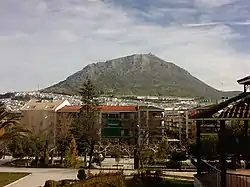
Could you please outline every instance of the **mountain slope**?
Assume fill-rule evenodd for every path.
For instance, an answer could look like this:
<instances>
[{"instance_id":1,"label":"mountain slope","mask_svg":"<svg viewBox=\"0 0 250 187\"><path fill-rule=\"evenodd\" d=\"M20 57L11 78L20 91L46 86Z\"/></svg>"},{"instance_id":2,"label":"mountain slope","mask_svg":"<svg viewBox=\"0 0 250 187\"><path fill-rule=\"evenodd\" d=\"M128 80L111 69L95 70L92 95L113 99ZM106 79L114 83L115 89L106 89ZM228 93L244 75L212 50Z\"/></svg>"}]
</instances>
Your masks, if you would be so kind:
<instances>
[{"instance_id":1,"label":"mountain slope","mask_svg":"<svg viewBox=\"0 0 250 187\"><path fill-rule=\"evenodd\" d=\"M137 54L103 62L95 63L88 65L80 71L70 76L65 80L57 84L42 90L45 92L50 92L68 94L77 94L84 80L88 77L93 81L96 86L106 94L123 95L160 95L183 96L213 98L221 98L222 92L211 87L193 76L188 72L172 63L164 61L152 54Z\"/></svg>"}]
</instances>

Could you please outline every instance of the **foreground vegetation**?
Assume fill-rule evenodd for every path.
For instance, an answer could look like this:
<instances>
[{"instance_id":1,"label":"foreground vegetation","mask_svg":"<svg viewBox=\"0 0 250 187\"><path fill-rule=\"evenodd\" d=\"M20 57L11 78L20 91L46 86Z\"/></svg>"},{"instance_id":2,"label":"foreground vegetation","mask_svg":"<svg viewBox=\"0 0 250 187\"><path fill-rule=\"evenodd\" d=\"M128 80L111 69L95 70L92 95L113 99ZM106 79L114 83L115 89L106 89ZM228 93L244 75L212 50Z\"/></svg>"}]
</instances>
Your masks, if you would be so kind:
<instances>
[{"instance_id":1,"label":"foreground vegetation","mask_svg":"<svg viewBox=\"0 0 250 187\"><path fill-rule=\"evenodd\" d=\"M4 186L13 182L28 175L28 173L14 173L0 172L0 186Z\"/></svg>"},{"instance_id":2,"label":"foreground vegetation","mask_svg":"<svg viewBox=\"0 0 250 187\"><path fill-rule=\"evenodd\" d=\"M146 172L136 174L132 176L126 177L125 176L122 172L116 173L100 173L96 175L92 175L91 173L85 174L84 170L80 171L80 169L78 175L79 180L73 180L51 181L47 181L44 187L99 187L155 187L153 186L162 187L189 187L193 186L193 182L192 181L188 181L182 180L175 178L171 178L165 179L161 177L161 173L159 172L154 173Z\"/></svg>"}]
</instances>

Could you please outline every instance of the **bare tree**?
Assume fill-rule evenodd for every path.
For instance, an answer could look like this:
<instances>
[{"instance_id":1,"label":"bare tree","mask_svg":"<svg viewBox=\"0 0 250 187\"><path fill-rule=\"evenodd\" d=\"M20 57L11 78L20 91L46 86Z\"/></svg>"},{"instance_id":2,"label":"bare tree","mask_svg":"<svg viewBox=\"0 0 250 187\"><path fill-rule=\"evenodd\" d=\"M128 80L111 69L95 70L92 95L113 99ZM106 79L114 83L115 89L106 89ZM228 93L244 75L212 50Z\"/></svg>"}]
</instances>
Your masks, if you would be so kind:
<instances>
[{"instance_id":1,"label":"bare tree","mask_svg":"<svg viewBox=\"0 0 250 187\"><path fill-rule=\"evenodd\" d=\"M59 152L61 160L60 161L61 165L63 162L63 158L71 140L71 135L70 130L74 116L74 113L62 112L60 113L59 113L57 118L58 122L56 125L56 146Z\"/></svg>"}]
</instances>

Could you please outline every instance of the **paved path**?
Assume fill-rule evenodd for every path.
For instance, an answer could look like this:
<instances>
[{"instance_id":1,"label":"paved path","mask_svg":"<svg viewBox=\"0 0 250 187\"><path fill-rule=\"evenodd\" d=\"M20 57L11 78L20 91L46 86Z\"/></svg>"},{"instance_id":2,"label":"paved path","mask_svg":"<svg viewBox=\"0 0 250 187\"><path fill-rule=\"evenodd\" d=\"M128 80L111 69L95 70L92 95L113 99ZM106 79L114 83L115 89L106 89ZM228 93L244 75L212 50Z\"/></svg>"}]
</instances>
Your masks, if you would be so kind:
<instances>
[{"instance_id":1,"label":"paved path","mask_svg":"<svg viewBox=\"0 0 250 187\"><path fill-rule=\"evenodd\" d=\"M44 185L46 180L50 180L50 179L54 180L69 179L76 179L77 170L71 169L48 169L38 168L40 169L34 168L5 168L1 167L0 170L0 172L23 172L30 173L32 174L22 180L9 186L10 187L35 187L42 186Z\"/></svg>"}]
</instances>

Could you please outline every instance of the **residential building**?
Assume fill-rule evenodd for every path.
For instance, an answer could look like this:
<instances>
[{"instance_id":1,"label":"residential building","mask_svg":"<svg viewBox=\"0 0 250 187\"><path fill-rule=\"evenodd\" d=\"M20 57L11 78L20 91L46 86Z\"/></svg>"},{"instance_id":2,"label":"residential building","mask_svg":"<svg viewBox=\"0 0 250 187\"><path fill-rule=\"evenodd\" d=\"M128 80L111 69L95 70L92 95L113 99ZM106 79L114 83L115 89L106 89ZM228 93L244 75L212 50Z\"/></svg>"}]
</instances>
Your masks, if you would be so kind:
<instances>
[{"instance_id":1,"label":"residential building","mask_svg":"<svg viewBox=\"0 0 250 187\"><path fill-rule=\"evenodd\" d=\"M145 135L149 134L147 135L149 136L145 138L148 144L149 143L156 143L161 141L163 136L165 135L165 131L164 114L164 109L159 108L154 106L138 106L137 111L138 109L138 115L139 124L141 124L140 129L140 130L145 133L141 133Z\"/></svg>"},{"instance_id":2,"label":"residential building","mask_svg":"<svg viewBox=\"0 0 250 187\"><path fill-rule=\"evenodd\" d=\"M167 134L169 138L174 138L179 139L181 143L187 143L187 140L191 140L194 139L195 133L195 123L191 120L188 117L188 110L171 110L169 111L165 111L165 118L166 134Z\"/></svg>"},{"instance_id":3,"label":"residential building","mask_svg":"<svg viewBox=\"0 0 250 187\"><path fill-rule=\"evenodd\" d=\"M101 129L102 139L107 139L107 140L116 142L119 141L125 141L134 144L137 140L136 138L138 134L138 129L142 134L148 134L148 137L144 137L147 139L147 143L154 141L160 141L164 132L161 128L164 126L163 115L164 110L156 107L148 106L121 106L117 105L115 106L109 105L111 106L100 106L100 116L99 120L101 125ZM58 123L62 124L71 122L70 116L73 117L74 113L78 113L80 110L80 106L65 106L58 111ZM140 140L142 141L142 136ZM143 131L146 133L142 133Z\"/></svg>"},{"instance_id":4,"label":"residential building","mask_svg":"<svg viewBox=\"0 0 250 187\"><path fill-rule=\"evenodd\" d=\"M194 142L196 137L196 121L192 119L190 119L190 116L205 110L214 105L207 105L207 106L192 108L194 109L184 110L173 110L165 111L165 121L166 133L169 137L170 138L176 138L180 140L182 144L185 144L189 142ZM216 125L215 126L216 122L212 120L210 121L204 121L201 125L201 134L205 135L206 134L210 134L217 133L219 129Z\"/></svg>"},{"instance_id":5,"label":"residential building","mask_svg":"<svg viewBox=\"0 0 250 187\"><path fill-rule=\"evenodd\" d=\"M55 137L55 128L57 119L57 114L56 112L65 106L71 104L66 100L33 100L33 99L29 101L21 108L20 113L21 111L22 115L21 124L32 131L33 134L46 136L46 137L51 139L53 140L55 139L50 137Z\"/></svg>"}]
</instances>

